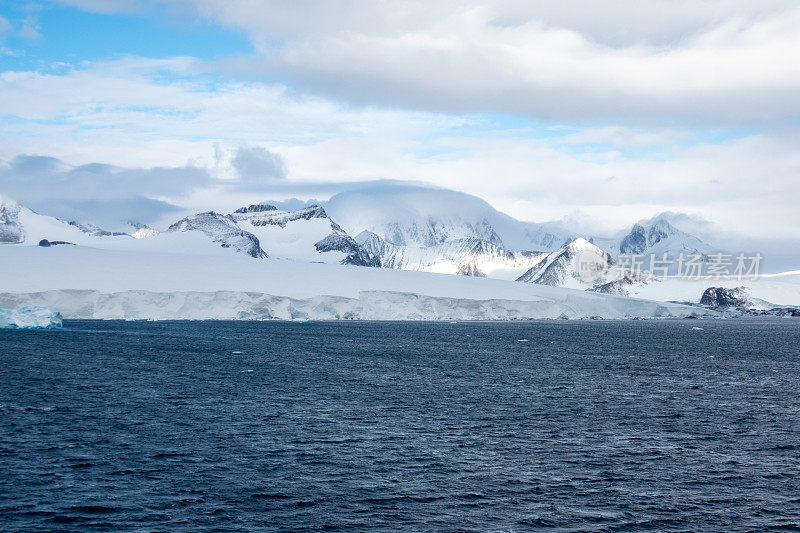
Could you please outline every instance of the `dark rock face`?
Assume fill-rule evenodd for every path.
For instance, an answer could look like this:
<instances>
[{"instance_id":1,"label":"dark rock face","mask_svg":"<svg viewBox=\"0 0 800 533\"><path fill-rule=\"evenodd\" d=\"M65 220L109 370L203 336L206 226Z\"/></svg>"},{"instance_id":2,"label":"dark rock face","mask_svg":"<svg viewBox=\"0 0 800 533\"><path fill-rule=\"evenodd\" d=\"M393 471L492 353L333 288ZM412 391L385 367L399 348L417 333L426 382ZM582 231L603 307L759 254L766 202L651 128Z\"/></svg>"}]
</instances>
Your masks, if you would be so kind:
<instances>
[{"instance_id":1,"label":"dark rock face","mask_svg":"<svg viewBox=\"0 0 800 533\"><path fill-rule=\"evenodd\" d=\"M241 214L246 213L257 213L271 211L277 211L277 207L267 204L253 204L248 207L241 207L233 212Z\"/></svg>"},{"instance_id":2,"label":"dark rock face","mask_svg":"<svg viewBox=\"0 0 800 533\"><path fill-rule=\"evenodd\" d=\"M128 235L124 232L113 232L102 229L94 226L82 224L76 221L69 221L68 224L79 229L85 233L90 235L99 237L110 236L121 236Z\"/></svg>"},{"instance_id":3,"label":"dark rock face","mask_svg":"<svg viewBox=\"0 0 800 533\"><path fill-rule=\"evenodd\" d=\"M278 213L274 216L249 220L253 226L261 226L276 225L284 228L288 223L297 220L309 220L313 218L328 218L326 212L322 207L314 205L294 212L286 213Z\"/></svg>"},{"instance_id":4,"label":"dark rock face","mask_svg":"<svg viewBox=\"0 0 800 533\"><path fill-rule=\"evenodd\" d=\"M620 253L627 254L642 254L648 245L648 241L646 231L644 227L637 223L633 227L631 231L622 241L620 245Z\"/></svg>"},{"instance_id":5,"label":"dark rock face","mask_svg":"<svg viewBox=\"0 0 800 533\"><path fill-rule=\"evenodd\" d=\"M646 249L679 232L676 228L664 220L660 220L647 228L638 223L634 225L631 231L620 243L620 253L625 254L640 254L644 253Z\"/></svg>"},{"instance_id":6,"label":"dark rock face","mask_svg":"<svg viewBox=\"0 0 800 533\"><path fill-rule=\"evenodd\" d=\"M752 305L747 291L745 287L739 287L732 289L728 289L721 287L710 287L704 291L700 301L701 305L712 307L748 307Z\"/></svg>"},{"instance_id":7,"label":"dark rock face","mask_svg":"<svg viewBox=\"0 0 800 533\"><path fill-rule=\"evenodd\" d=\"M70 245L74 246L76 244L63 241L50 241L46 239L43 239L39 241L38 246L43 247L47 247L59 245Z\"/></svg>"},{"instance_id":8,"label":"dark rock face","mask_svg":"<svg viewBox=\"0 0 800 533\"><path fill-rule=\"evenodd\" d=\"M315 248L319 252L339 251L348 255L342 260L342 264L351 265L373 267L380 267L381 263L379 258L371 254L348 235L341 233L332 233L315 244Z\"/></svg>"}]
</instances>

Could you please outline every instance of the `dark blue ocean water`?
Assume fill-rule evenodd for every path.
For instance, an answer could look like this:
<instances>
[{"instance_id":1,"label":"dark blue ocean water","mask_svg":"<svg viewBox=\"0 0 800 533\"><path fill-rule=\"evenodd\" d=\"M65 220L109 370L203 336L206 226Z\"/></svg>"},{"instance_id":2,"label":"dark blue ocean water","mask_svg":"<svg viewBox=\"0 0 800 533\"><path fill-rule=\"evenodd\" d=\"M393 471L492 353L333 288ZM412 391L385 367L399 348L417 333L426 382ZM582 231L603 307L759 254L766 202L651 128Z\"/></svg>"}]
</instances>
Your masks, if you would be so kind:
<instances>
[{"instance_id":1,"label":"dark blue ocean water","mask_svg":"<svg viewBox=\"0 0 800 533\"><path fill-rule=\"evenodd\" d=\"M800 529L800 320L666 322L396 323L140 323L69 321L65 331L0 331L0 530L217 531L347 529L519 531L537 528L584 531Z\"/></svg>"}]
</instances>

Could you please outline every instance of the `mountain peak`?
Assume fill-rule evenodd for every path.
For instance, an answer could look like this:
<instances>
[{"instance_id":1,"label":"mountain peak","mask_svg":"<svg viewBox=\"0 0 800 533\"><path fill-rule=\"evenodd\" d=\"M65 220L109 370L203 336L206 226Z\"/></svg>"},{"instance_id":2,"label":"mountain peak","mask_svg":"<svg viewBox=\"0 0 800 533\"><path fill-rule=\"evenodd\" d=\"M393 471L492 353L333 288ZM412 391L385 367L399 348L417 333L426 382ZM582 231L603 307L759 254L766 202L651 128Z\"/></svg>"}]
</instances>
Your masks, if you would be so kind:
<instances>
[{"instance_id":1,"label":"mountain peak","mask_svg":"<svg viewBox=\"0 0 800 533\"><path fill-rule=\"evenodd\" d=\"M278 207L268 204L253 204L248 207L242 207L234 211L234 213L240 213L238 214L249 213L254 213L270 211L276 211Z\"/></svg>"},{"instance_id":2,"label":"mountain peak","mask_svg":"<svg viewBox=\"0 0 800 533\"><path fill-rule=\"evenodd\" d=\"M710 247L692 235L683 232L671 224L667 219L667 214L663 213L648 220L635 223L628 234L620 241L619 252L623 254L645 255L650 254L661 254L666 253L672 255L687 252L695 252L704 253L709 251Z\"/></svg>"}]
</instances>

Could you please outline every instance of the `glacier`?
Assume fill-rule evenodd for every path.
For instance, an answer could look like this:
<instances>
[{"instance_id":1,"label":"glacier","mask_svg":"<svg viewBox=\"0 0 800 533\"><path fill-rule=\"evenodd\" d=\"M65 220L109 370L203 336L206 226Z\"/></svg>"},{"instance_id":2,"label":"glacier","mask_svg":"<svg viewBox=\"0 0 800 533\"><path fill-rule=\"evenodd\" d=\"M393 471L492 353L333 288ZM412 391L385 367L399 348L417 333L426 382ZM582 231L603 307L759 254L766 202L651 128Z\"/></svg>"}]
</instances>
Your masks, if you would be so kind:
<instances>
[{"instance_id":1,"label":"glacier","mask_svg":"<svg viewBox=\"0 0 800 533\"><path fill-rule=\"evenodd\" d=\"M439 320L482 321L550 319L587 319L678 318L712 316L716 313L693 307L602 295L587 298L582 293L564 294L557 298L543 298L536 301L439 297L410 293L382 291L361 291L356 298L337 296L317 296L309 298L295 298L254 292L232 291L198 292L159 292L136 290L107 293L95 290L52 290L32 293L0 293L0 305L46 305L60 310L68 318L87 319L163 320L314 320L434 321Z\"/></svg>"},{"instance_id":2,"label":"glacier","mask_svg":"<svg viewBox=\"0 0 800 533\"><path fill-rule=\"evenodd\" d=\"M8 309L0 308L0 329L56 329L62 327L62 317L60 313L54 312L47 308L35 305L31 306L26 305L17 307L19 306L10 305L15 309Z\"/></svg>"},{"instance_id":3,"label":"glacier","mask_svg":"<svg viewBox=\"0 0 800 533\"><path fill-rule=\"evenodd\" d=\"M153 253L107 250L76 246L55 248L26 247L4 248L0 271L0 307L42 306L58 311L66 318L143 319L297 319L320 320L350 319L373 320L506 320L544 318L591 318L682 317L704 312L699 308L512 281L401 270L291 261L265 258L257 260L237 252L226 255L189 255L181 253Z\"/></svg>"}]
</instances>

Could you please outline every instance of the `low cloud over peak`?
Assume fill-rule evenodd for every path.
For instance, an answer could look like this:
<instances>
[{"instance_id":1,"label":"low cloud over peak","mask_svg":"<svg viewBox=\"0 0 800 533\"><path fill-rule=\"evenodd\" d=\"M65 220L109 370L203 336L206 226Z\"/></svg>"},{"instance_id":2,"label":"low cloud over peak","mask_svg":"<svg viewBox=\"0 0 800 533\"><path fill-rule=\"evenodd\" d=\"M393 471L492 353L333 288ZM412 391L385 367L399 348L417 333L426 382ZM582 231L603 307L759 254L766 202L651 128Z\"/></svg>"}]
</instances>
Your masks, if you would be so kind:
<instances>
[{"instance_id":1,"label":"low cloud over peak","mask_svg":"<svg viewBox=\"0 0 800 533\"><path fill-rule=\"evenodd\" d=\"M285 163L282 157L278 154L259 146L243 146L238 148L237 152L230 162L232 166L241 180L256 183L278 179L284 179L289 174Z\"/></svg>"},{"instance_id":2,"label":"low cloud over peak","mask_svg":"<svg viewBox=\"0 0 800 533\"><path fill-rule=\"evenodd\" d=\"M171 197L184 195L195 189L210 186L215 181L205 169L190 166L180 167L123 168L101 163L91 163L72 167L58 158L36 155L17 155L5 164L0 164L0 192L29 207L63 218L117 226L128 220L135 220L145 223L158 219L161 215L178 209L178 207L156 198L167 196Z\"/></svg>"}]
</instances>

